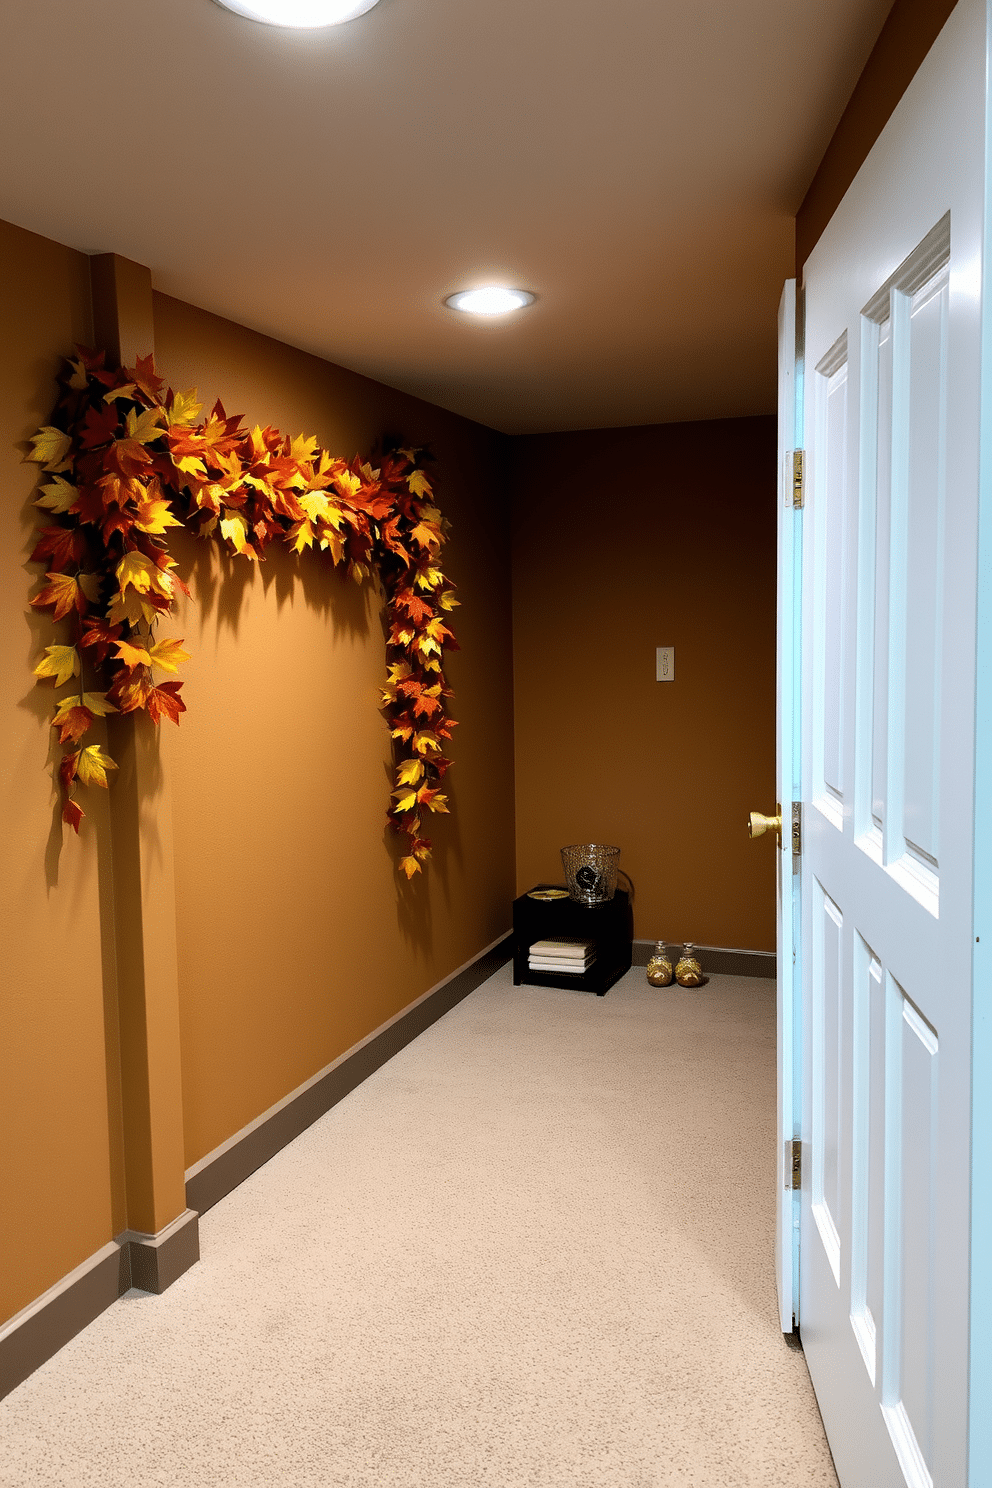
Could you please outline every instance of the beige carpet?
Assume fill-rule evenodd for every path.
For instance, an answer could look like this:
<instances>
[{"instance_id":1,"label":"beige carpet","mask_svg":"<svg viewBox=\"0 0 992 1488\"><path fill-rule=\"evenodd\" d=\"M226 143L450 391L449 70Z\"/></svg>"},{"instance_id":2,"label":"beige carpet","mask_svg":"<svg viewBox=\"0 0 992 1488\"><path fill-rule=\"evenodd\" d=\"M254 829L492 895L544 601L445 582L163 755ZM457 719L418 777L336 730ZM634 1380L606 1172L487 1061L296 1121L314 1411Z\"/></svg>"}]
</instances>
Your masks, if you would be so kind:
<instances>
[{"instance_id":1,"label":"beige carpet","mask_svg":"<svg viewBox=\"0 0 992 1488\"><path fill-rule=\"evenodd\" d=\"M0 1404L0 1482L4 1488L311 1488L470 1488L654 1488L658 1485L807 1488L837 1484L802 1355L778 1332L772 1263L775 1166L773 983L716 976L702 991L653 991L635 969L603 999L572 991L513 987L506 967L202 1219L202 1261L161 1298L132 1292Z\"/></svg>"}]
</instances>

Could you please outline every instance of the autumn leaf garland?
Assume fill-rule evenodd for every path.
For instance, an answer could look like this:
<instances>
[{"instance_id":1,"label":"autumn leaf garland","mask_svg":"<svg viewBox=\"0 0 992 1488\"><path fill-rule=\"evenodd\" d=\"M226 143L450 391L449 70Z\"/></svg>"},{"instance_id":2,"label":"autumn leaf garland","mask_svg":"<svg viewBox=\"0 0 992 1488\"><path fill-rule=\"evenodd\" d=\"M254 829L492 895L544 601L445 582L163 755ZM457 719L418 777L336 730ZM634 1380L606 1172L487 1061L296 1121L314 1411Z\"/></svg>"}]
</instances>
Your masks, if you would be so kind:
<instances>
[{"instance_id":1,"label":"autumn leaf garland","mask_svg":"<svg viewBox=\"0 0 992 1488\"><path fill-rule=\"evenodd\" d=\"M198 537L215 537L249 561L259 561L269 543L280 538L297 553L314 547L360 582L377 574L385 594L388 674L381 701L395 747L395 786L388 811L390 822L409 842L398 867L410 879L431 855L424 824L428 814L448 811L441 783L450 763L446 751L455 722L449 715L443 653L457 647L445 616L459 603L439 563L448 525L436 506L419 449L400 449L384 454L378 466L333 457L311 437L288 438L270 427L247 430L217 402L205 420L195 392L167 390L148 356L131 369L108 369L102 356L80 347L59 377L60 394L50 423L33 436L30 456L48 476L36 503L49 514L31 557L46 566L45 582L30 604L70 623L71 643L49 645L35 672L75 691L59 702L52 722L65 751L59 767L64 819L77 833L84 814L75 797L77 784L105 786L115 763L100 746L81 742L98 716L139 711L177 723L185 707L176 673L189 656L178 639L155 637L157 621L172 610L177 587L186 591L168 551L167 529L184 525ZM97 685L86 691L87 670Z\"/></svg>"}]
</instances>

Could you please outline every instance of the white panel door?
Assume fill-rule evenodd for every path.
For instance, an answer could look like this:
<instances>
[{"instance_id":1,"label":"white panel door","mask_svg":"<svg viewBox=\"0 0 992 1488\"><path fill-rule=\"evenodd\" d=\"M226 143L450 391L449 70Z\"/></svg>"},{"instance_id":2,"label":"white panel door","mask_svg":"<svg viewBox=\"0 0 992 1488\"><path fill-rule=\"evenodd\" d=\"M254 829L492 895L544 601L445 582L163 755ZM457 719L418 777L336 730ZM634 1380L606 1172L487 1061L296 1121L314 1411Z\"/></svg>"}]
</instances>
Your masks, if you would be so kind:
<instances>
[{"instance_id":1,"label":"white panel door","mask_svg":"<svg viewBox=\"0 0 992 1488\"><path fill-rule=\"evenodd\" d=\"M802 745L805 836L802 876L803 1018L803 1185L801 1207L800 1327L810 1370L843 1488L958 1488L992 1481L968 1466L974 763L987 20L985 0L961 0L813 253L804 275L807 504L804 512Z\"/></svg>"}]
</instances>

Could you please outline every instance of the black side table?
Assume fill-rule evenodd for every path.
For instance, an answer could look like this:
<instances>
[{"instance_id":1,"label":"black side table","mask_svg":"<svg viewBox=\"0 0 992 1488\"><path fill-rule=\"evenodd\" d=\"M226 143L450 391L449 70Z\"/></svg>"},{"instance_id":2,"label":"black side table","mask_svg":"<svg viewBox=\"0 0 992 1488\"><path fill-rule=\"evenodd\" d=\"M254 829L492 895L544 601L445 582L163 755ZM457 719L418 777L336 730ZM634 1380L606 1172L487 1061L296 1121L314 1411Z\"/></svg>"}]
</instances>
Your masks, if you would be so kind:
<instances>
[{"instance_id":1,"label":"black side table","mask_svg":"<svg viewBox=\"0 0 992 1488\"><path fill-rule=\"evenodd\" d=\"M585 906L569 898L547 901L532 899L526 894L513 901L514 954L513 959L514 985L528 984L587 990L601 997L632 964L633 915L628 892L618 888L612 900L600 905ZM528 965L529 948L535 942L544 939L593 941L597 958L582 975L529 970ZM542 888L558 886L537 885Z\"/></svg>"}]
</instances>

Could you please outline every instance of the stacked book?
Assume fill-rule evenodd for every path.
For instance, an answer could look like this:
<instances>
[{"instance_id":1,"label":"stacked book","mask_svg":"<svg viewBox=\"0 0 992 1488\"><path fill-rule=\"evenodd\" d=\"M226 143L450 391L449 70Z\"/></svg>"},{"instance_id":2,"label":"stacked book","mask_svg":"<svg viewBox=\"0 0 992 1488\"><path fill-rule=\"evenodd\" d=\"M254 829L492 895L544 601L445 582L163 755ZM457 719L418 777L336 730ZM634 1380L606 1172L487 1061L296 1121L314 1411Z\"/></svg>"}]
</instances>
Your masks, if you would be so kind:
<instances>
[{"instance_id":1,"label":"stacked book","mask_svg":"<svg viewBox=\"0 0 992 1488\"><path fill-rule=\"evenodd\" d=\"M529 969L535 971L581 975L591 966L595 959L595 943L590 941L538 940L530 946L528 963Z\"/></svg>"}]
</instances>

